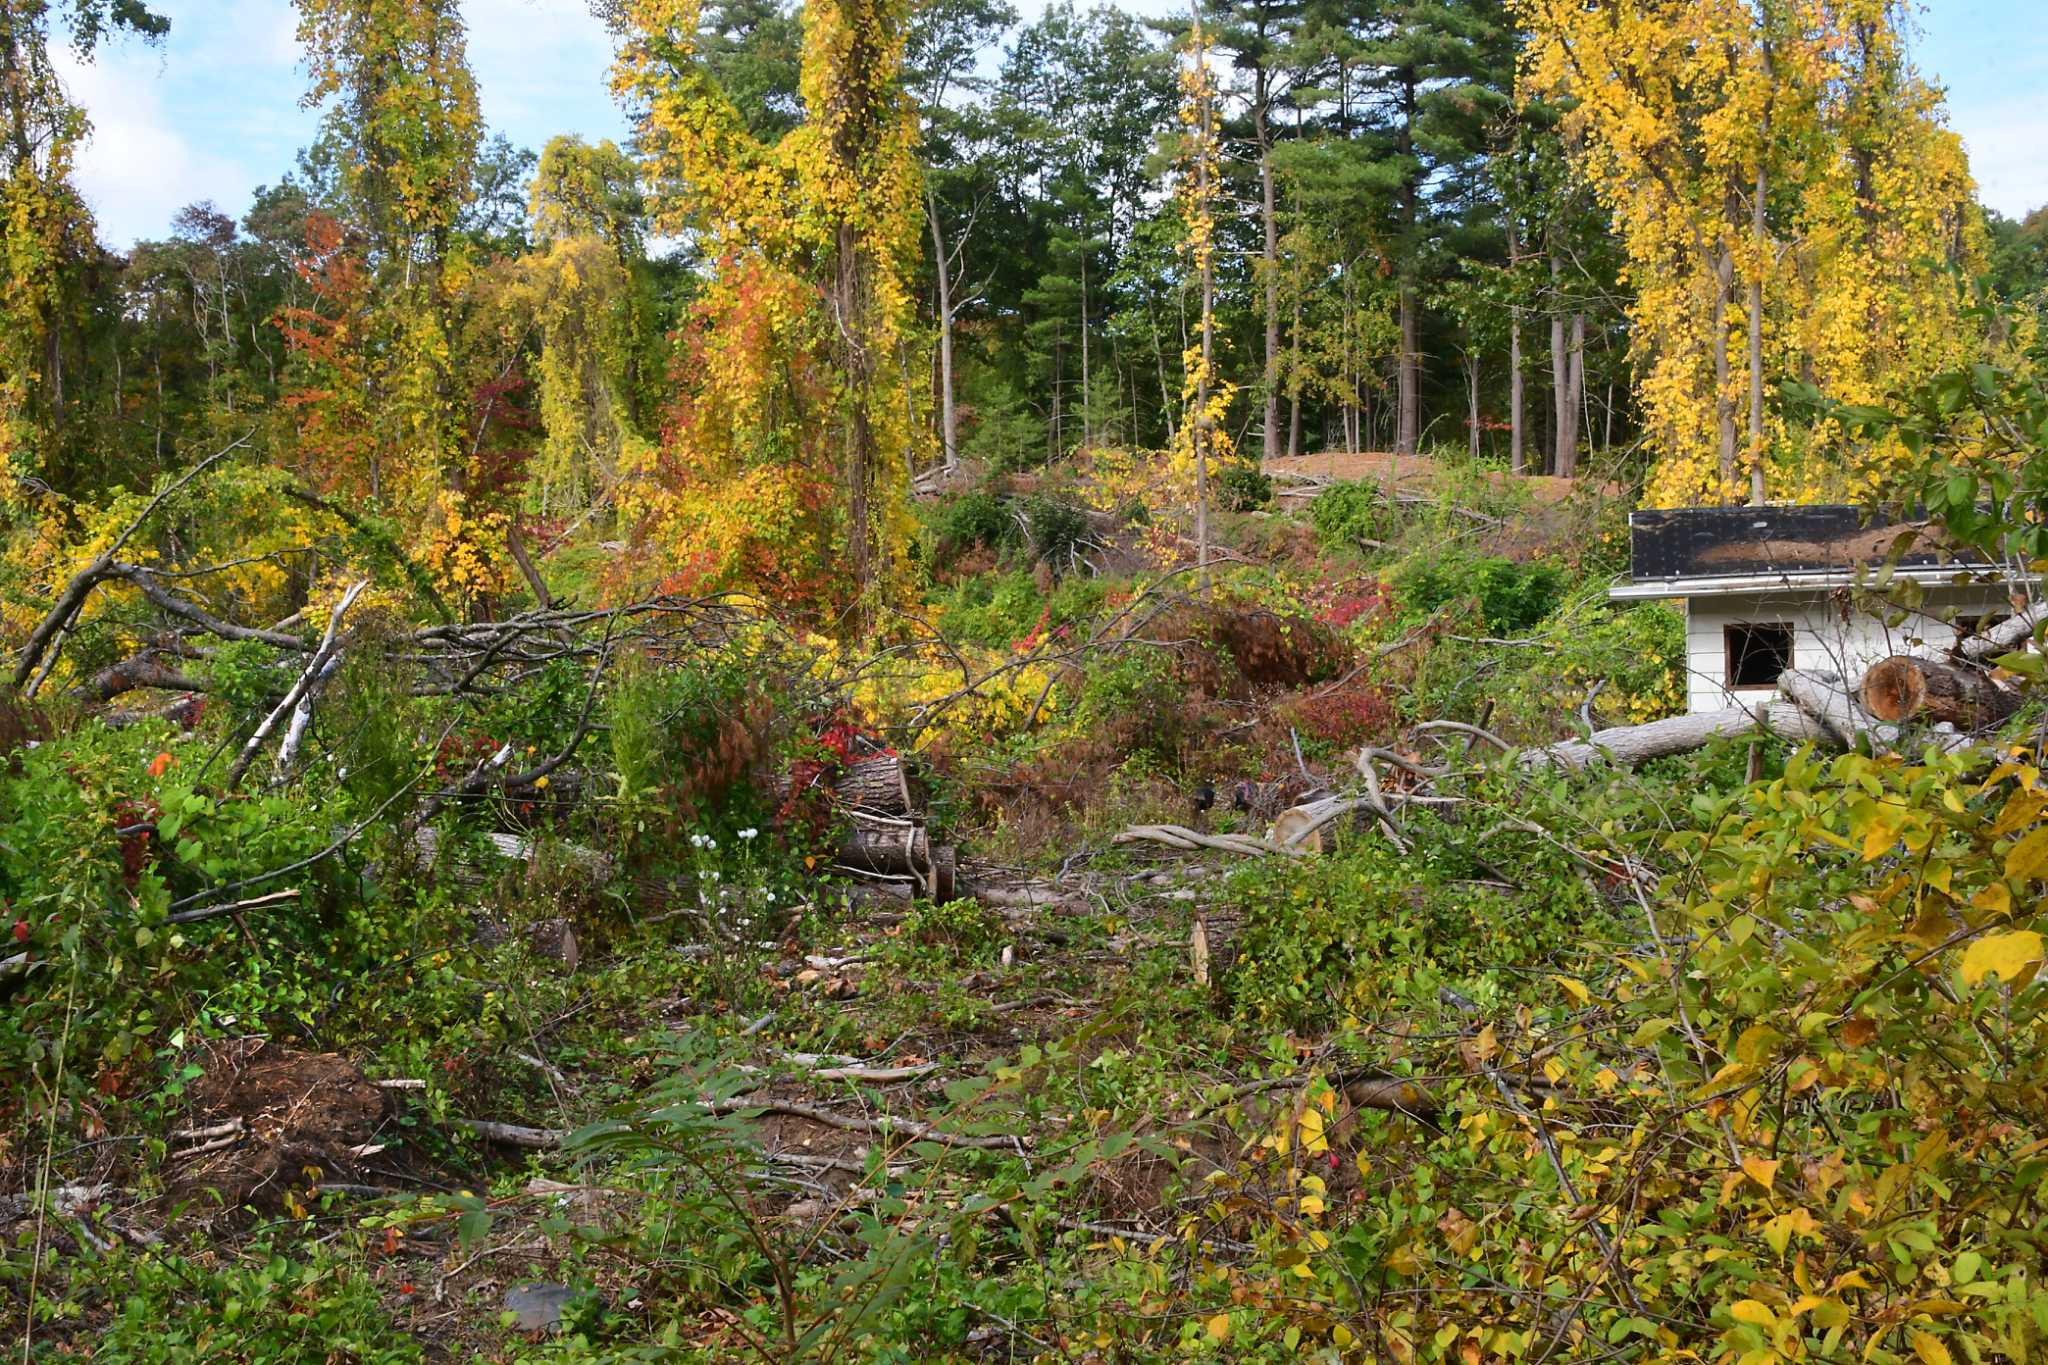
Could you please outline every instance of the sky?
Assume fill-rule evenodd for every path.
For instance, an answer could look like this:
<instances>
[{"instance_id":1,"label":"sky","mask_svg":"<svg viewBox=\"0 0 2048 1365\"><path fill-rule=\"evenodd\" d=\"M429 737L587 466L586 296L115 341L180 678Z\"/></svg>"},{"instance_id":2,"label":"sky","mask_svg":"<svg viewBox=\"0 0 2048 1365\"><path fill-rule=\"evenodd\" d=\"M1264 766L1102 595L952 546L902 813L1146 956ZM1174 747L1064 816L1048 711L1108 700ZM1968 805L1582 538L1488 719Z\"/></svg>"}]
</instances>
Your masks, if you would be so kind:
<instances>
[{"instance_id":1,"label":"sky","mask_svg":"<svg viewBox=\"0 0 2048 1365\"><path fill-rule=\"evenodd\" d=\"M295 40L295 15L289 0L151 0L173 23L168 39L155 49L129 39L103 50L89 66L58 57L70 90L94 120L95 134L81 159L77 178L98 217L103 241L123 250L139 238L162 237L178 207L206 198L239 217L255 188L281 179L314 132L317 116L299 103L306 83ZM1963 135L1985 203L2014 218L2048 201L2048 41L2043 41L2040 0L1926 0L1913 46L1920 67L1946 86L1952 125ZM472 61L488 126L537 151L556 132L622 139L626 124L606 89L611 41L581 0L463 0ZM1138 0L1129 7L1154 12L1180 8L1174 0ZM1044 0L1018 0L1027 16L1043 9Z\"/></svg>"}]
</instances>

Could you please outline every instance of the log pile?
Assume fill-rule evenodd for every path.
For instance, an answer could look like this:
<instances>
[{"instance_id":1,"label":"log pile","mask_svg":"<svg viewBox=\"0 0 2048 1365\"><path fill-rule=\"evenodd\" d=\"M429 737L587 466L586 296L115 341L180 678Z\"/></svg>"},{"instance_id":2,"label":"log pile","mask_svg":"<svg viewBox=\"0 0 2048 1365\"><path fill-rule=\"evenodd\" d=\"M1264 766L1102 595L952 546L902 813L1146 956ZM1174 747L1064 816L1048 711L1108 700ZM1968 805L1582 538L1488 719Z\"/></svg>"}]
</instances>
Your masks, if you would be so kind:
<instances>
[{"instance_id":1,"label":"log pile","mask_svg":"<svg viewBox=\"0 0 2048 1365\"><path fill-rule=\"evenodd\" d=\"M953 847L932 844L923 817L914 808L907 763L897 754L877 754L848 763L839 773L832 788L832 803L846 825L836 860L841 867L857 874L910 883L934 901L951 900L956 895L957 857Z\"/></svg>"}]
</instances>

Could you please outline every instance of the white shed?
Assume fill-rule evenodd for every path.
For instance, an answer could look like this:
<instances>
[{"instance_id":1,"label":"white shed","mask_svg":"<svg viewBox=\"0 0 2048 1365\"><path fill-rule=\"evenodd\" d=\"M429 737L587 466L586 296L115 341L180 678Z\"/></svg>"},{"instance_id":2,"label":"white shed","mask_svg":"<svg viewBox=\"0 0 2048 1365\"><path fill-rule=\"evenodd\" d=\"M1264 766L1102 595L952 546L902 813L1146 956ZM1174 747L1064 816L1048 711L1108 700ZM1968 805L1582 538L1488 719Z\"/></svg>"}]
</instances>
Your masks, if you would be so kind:
<instances>
[{"instance_id":1,"label":"white shed","mask_svg":"<svg viewBox=\"0 0 2048 1365\"><path fill-rule=\"evenodd\" d=\"M1713 712L1767 697L1788 667L1858 679L1876 661L1926 645L1944 646L2012 613L2015 581L1982 560L1959 560L1910 543L1903 554L1896 547L1914 528L1878 523L1852 505L1643 510L1631 515L1631 580L1609 590L1615 600L1674 599L1686 613L1689 712ZM1917 592L1871 592L1877 583L1917 585ZM1918 595L1910 609L1900 602Z\"/></svg>"}]
</instances>

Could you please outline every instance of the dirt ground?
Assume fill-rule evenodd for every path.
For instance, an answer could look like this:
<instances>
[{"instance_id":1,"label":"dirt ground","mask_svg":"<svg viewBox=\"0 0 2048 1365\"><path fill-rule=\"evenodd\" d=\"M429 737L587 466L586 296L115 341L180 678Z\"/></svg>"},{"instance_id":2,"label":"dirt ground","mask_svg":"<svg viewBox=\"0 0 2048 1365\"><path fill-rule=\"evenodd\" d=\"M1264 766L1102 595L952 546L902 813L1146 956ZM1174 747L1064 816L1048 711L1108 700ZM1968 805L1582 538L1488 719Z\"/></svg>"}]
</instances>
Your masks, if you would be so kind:
<instances>
[{"instance_id":1,"label":"dirt ground","mask_svg":"<svg viewBox=\"0 0 2048 1365\"><path fill-rule=\"evenodd\" d=\"M1267 474L1284 474L1349 481L1368 480L1380 483L1395 481L1403 492L1428 492L1444 477L1445 467L1433 457L1415 455L1398 457L1388 452L1327 452L1264 460L1262 467ZM1537 502L1547 504L1564 500L1576 486L1574 480L1545 476L1515 476L1495 470L1487 477L1501 487L1515 480L1526 486Z\"/></svg>"}]
</instances>

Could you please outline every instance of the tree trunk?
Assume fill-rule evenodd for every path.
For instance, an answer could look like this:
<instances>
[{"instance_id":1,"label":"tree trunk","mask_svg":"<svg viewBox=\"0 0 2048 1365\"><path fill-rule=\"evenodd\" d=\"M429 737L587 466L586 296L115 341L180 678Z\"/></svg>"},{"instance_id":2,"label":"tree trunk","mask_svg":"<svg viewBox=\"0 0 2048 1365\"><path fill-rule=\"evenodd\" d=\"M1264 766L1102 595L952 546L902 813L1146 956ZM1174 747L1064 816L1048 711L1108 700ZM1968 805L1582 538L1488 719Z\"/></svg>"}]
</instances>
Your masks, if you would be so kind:
<instances>
[{"instance_id":1,"label":"tree trunk","mask_svg":"<svg viewBox=\"0 0 2048 1365\"><path fill-rule=\"evenodd\" d=\"M1089 327L1087 263L1087 242L1084 225L1080 262L1080 295L1082 411L1082 448L1090 448L1093 444L1092 421L1093 417L1091 359Z\"/></svg>"},{"instance_id":2,"label":"tree trunk","mask_svg":"<svg viewBox=\"0 0 2048 1365\"><path fill-rule=\"evenodd\" d=\"M943 466L949 473L957 467L957 420L954 375L953 318L951 265L942 232L935 194L927 193L928 216L935 254L939 333L938 348L940 399L940 430Z\"/></svg>"},{"instance_id":3,"label":"tree trunk","mask_svg":"<svg viewBox=\"0 0 2048 1365\"><path fill-rule=\"evenodd\" d=\"M1590 426L1590 416L1585 413L1584 313L1573 314L1567 372L1567 410L1572 418L1568 444L1562 454L1557 472L1562 477L1575 478L1582 426Z\"/></svg>"},{"instance_id":4,"label":"tree trunk","mask_svg":"<svg viewBox=\"0 0 2048 1365\"><path fill-rule=\"evenodd\" d=\"M1397 379L1398 407L1398 422L1394 454L1413 455L1417 449L1419 437L1419 347L1416 297L1412 287L1404 283L1399 295L1401 350Z\"/></svg>"},{"instance_id":5,"label":"tree trunk","mask_svg":"<svg viewBox=\"0 0 2048 1365\"><path fill-rule=\"evenodd\" d=\"M1190 420L1193 425L1191 433L1196 466L1197 585L1199 595L1206 600L1210 586L1209 557L1208 458L1213 426L1208 413L1210 379L1214 353L1214 280L1213 245L1202 253L1200 276L1200 368L1197 376L1196 409ZM1198 113L1203 150L1197 160L1197 210L1205 219L1211 214L1212 194L1210 163L1214 142L1213 109L1209 96L1203 95Z\"/></svg>"},{"instance_id":6,"label":"tree trunk","mask_svg":"<svg viewBox=\"0 0 2048 1365\"><path fill-rule=\"evenodd\" d=\"M1549 261L1552 284L1551 315L1551 352L1554 419L1551 472L1561 477L1569 477L1575 468L1577 445L1578 410L1576 397L1573 393L1571 356L1567 341L1567 321L1561 287L1562 263L1558 255L1552 251Z\"/></svg>"},{"instance_id":7,"label":"tree trunk","mask_svg":"<svg viewBox=\"0 0 2048 1365\"><path fill-rule=\"evenodd\" d=\"M1524 415L1525 395L1521 332L1522 316L1519 306L1510 306L1510 469L1517 476L1526 472ZM1509 264L1512 271L1519 263L1519 238L1516 225L1511 217L1508 229Z\"/></svg>"},{"instance_id":8,"label":"tree trunk","mask_svg":"<svg viewBox=\"0 0 2048 1365\"><path fill-rule=\"evenodd\" d=\"M1715 283L1711 312L1715 382L1714 405L1718 434L1718 468L1721 486L1717 489L1718 500L1725 506L1737 480L1737 439L1734 409L1729 397L1730 365L1726 318L1729 294L1734 274L1732 254L1723 249L1714 261Z\"/></svg>"},{"instance_id":9,"label":"tree trunk","mask_svg":"<svg viewBox=\"0 0 2048 1365\"><path fill-rule=\"evenodd\" d=\"M1291 360L1289 384L1289 417L1286 453L1290 458L1300 454L1301 413L1300 370L1301 284L1297 272L1293 302L1290 353Z\"/></svg>"},{"instance_id":10,"label":"tree trunk","mask_svg":"<svg viewBox=\"0 0 2048 1365\"><path fill-rule=\"evenodd\" d=\"M1401 352L1397 376L1398 410L1395 455L1414 455L1419 439L1419 353L1417 300L1412 281L1407 278L1405 269L1398 300ZM1417 79L1412 71L1403 72L1402 123L1397 144L1404 160L1413 156L1413 129L1417 111ZM1406 247L1412 254L1419 213L1420 186L1412 173L1405 177L1402 189L1402 217Z\"/></svg>"},{"instance_id":11,"label":"tree trunk","mask_svg":"<svg viewBox=\"0 0 2048 1365\"><path fill-rule=\"evenodd\" d=\"M1766 172L1760 155L1755 181L1752 220L1753 248L1755 255L1748 290L1747 360L1749 387L1748 424L1751 502L1760 506L1765 502L1764 445L1763 423L1764 393L1762 342L1763 273L1767 250L1765 238L1765 196L1767 187ZM1768 139L1769 120L1766 114L1764 129Z\"/></svg>"},{"instance_id":12,"label":"tree trunk","mask_svg":"<svg viewBox=\"0 0 2048 1365\"><path fill-rule=\"evenodd\" d=\"M1467 356L1468 396L1468 455L1475 463L1479 459L1481 440L1480 385L1480 358L1476 351Z\"/></svg>"},{"instance_id":13,"label":"tree trunk","mask_svg":"<svg viewBox=\"0 0 2048 1365\"><path fill-rule=\"evenodd\" d=\"M1263 95L1253 108L1254 126L1260 154L1262 242L1262 262L1264 274L1264 449L1266 460L1274 459L1281 453L1278 411L1278 388L1280 349L1279 298L1276 202L1267 114Z\"/></svg>"},{"instance_id":14,"label":"tree trunk","mask_svg":"<svg viewBox=\"0 0 2048 1365\"><path fill-rule=\"evenodd\" d=\"M1896 654L1869 668L1862 681L1859 698L1864 709L1880 720L1897 723L1912 721L1946 722L1964 730L1976 731L2004 720L2018 709L2021 699L2016 692L1998 685L1982 670L1935 660Z\"/></svg>"}]
</instances>

